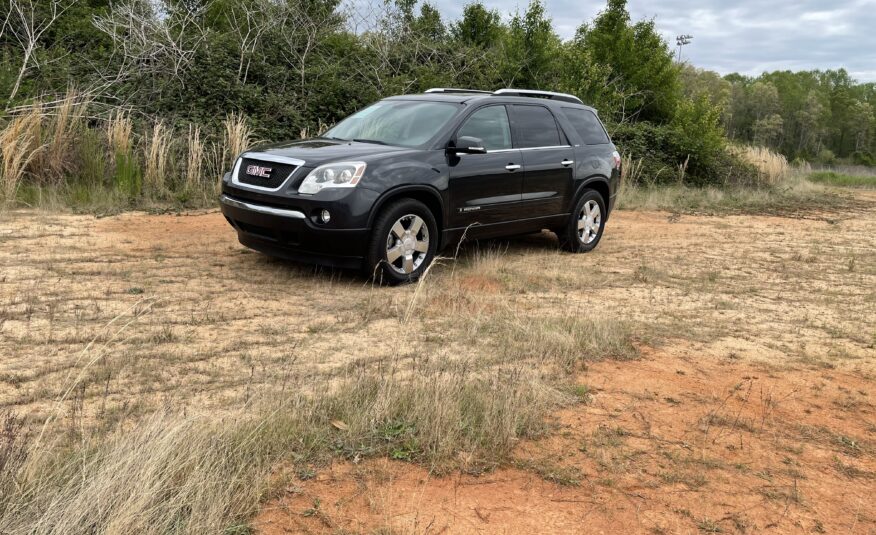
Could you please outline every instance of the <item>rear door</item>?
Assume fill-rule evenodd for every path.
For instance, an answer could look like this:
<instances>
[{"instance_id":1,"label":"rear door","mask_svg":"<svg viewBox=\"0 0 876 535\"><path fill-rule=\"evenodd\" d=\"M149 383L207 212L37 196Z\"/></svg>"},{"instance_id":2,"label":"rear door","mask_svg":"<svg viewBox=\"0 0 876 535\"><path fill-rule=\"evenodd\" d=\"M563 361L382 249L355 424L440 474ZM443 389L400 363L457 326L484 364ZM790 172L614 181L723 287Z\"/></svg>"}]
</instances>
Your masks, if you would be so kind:
<instances>
[{"instance_id":1,"label":"rear door","mask_svg":"<svg viewBox=\"0 0 876 535\"><path fill-rule=\"evenodd\" d=\"M600 175L611 178L613 164L612 157L613 149L607 133L596 115L590 110L581 108L563 107L562 112L581 139L580 145L576 144L576 152L579 169L579 177L584 178L591 175Z\"/></svg>"},{"instance_id":2,"label":"rear door","mask_svg":"<svg viewBox=\"0 0 876 535\"><path fill-rule=\"evenodd\" d=\"M527 218L561 214L567 211L567 201L573 187L575 156L574 151L550 110L545 106L537 104L515 104L511 107L511 118L516 147L521 149L525 170L523 182L521 209L518 218Z\"/></svg>"},{"instance_id":3,"label":"rear door","mask_svg":"<svg viewBox=\"0 0 876 535\"><path fill-rule=\"evenodd\" d=\"M470 154L448 155L450 172L449 194L451 207L451 228L457 228L477 224L483 225L505 222L513 218L520 204L523 179L523 166L520 151L513 148L510 123L505 105L497 104L478 108L466 119L457 131L454 138L469 136L482 139L487 154Z\"/></svg>"}]
</instances>

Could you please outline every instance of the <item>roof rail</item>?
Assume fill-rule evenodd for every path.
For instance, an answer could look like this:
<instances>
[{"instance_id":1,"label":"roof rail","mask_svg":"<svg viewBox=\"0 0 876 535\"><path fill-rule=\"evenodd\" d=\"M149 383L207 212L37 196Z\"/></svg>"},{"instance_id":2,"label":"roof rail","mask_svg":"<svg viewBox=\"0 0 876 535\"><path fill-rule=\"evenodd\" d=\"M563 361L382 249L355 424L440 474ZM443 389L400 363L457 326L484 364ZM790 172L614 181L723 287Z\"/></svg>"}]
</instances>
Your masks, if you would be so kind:
<instances>
[{"instance_id":1,"label":"roof rail","mask_svg":"<svg viewBox=\"0 0 876 535\"><path fill-rule=\"evenodd\" d=\"M548 91L506 88L498 90L492 93L495 95L530 97L539 97L580 104L584 103L577 97L573 95Z\"/></svg>"},{"instance_id":2,"label":"roof rail","mask_svg":"<svg viewBox=\"0 0 876 535\"><path fill-rule=\"evenodd\" d=\"M495 92L480 90L457 88L440 88L431 88L425 91L425 93L445 93L468 94L478 94L497 95L527 97L538 97L580 104L584 103L577 97L570 94L528 89L516 89L510 88L500 89Z\"/></svg>"},{"instance_id":3,"label":"roof rail","mask_svg":"<svg viewBox=\"0 0 876 535\"><path fill-rule=\"evenodd\" d=\"M458 88L446 88L441 87L437 88L431 88L425 91L425 93L473 93L488 94L492 94L492 92L488 91L468 89Z\"/></svg>"}]
</instances>

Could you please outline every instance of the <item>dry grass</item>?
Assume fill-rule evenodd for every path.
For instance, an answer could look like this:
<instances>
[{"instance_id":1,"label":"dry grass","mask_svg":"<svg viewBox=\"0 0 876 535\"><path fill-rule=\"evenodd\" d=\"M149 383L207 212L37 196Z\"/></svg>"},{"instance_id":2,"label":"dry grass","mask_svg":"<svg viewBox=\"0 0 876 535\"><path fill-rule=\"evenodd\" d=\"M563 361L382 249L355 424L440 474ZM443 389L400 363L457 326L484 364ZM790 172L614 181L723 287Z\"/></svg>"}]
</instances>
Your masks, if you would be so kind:
<instances>
[{"instance_id":1,"label":"dry grass","mask_svg":"<svg viewBox=\"0 0 876 535\"><path fill-rule=\"evenodd\" d=\"M14 116L0 132L0 155L3 159L0 163L0 184L2 191L4 203L8 204L13 202L22 180L30 164L45 148L40 142L40 131L43 118L43 114L40 106L33 106L21 114Z\"/></svg>"},{"instance_id":2,"label":"dry grass","mask_svg":"<svg viewBox=\"0 0 876 535\"><path fill-rule=\"evenodd\" d=\"M229 169L235 158L254 144L255 137L246 117L244 115L233 112L226 117L224 122L225 128L225 142L226 156L225 167Z\"/></svg>"},{"instance_id":3,"label":"dry grass","mask_svg":"<svg viewBox=\"0 0 876 535\"><path fill-rule=\"evenodd\" d=\"M149 297L153 285L140 275L87 306L71 324L55 313L51 327L35 317L38 295L1 304L15 347L44 348L45 342L77 349L72 361L37 373L40 382L54 375L39 395L29 385L14 392L43 407L31 421L25 457L0 492L7 499L0 513L0 531L7 533L84 533L88 532L189 533L217 532L241 524L258 506L266 488L281 484L269 479L270 469L285 461L302 471L333 456L356 460L376 456L415 461L440 471L456 468L478 471L502 463L520 439L544 435L550 413L577 400L565 389L578 361L635 355L626 323L579 314L573 321L558 317L529 320L500 296L480 300L488 308L476 308L458 289L475 272L498 278L508 265L500 251L474 255L468 266L400 291L310 275L284 265L262 263L246 277L267 289L260 294L268 309L276 308L287 320L252 322L251 311L240 308L230 318L221 306L199 304L182 318L169 308L179 301ZM286 290L274 297L274 283L308 280L342 301L314 303L338 319L297 320ZM237 320L246 322L253 337L226 338L212 349L204 347L190 329L215 329L217 319L233 333ZM297 365L301 352L320 351L325 343L342 344L344 359L326 358L321 366ZM28 314L52 334L17 330L18 320ZM193 402L189 386L208 394L219 404ZM161 277L175 278L175 253L169 252ZM75 269L80 282L95 275L107 281L114 277ZM433 302L456 302L456 313L435 309ZM404 341L383 349L374 342L383 339ZM214 349L230 358L224 365L211 355ZM209 271L222 259L210 252ZM431 338L440 332L447 342L439 344ZM93 252L119 261L117 254ZM136 263L151 262L138 253ZM236 395L224 395L229 386Z\"/></svg>"},{"instance_id":4,"label":"dry grass","mask_svg":"<svg viewBox=\"0 0 876 535\"><path fill-rule=\"evenodd\" d=\"M49 128L49 138L44 141L46 148L40 156L38 168L44 173L46 178L57 184L61 183L70 171L73 164L73 151L78 131L81 127L82 118L86 111L87 103L81 101L76 91L71 89L54 109Z\"/></svg>"},{"instance_id":5,"label":"dry grass","mask_svg":"<svg viewBox=\"0 0 876 535\"><path fill-rule=\"evenodd\" d=\"M160 195L166 191L167 187L168 162L169 160L173 133L166 127L161 120L154 124L150 135L146 142L145 153L145 162L144 177L145 185L152 193Z\"/></svg>"},{"instance_id":6,"label":"dry grass","mask_svg":"<svg viewBox=\"0 0 876 535\"><path fill-rule=\"evenodd\" d=\"M734 146L730 149L747 162L755 166L761 174L762 180L768 185L775 186L785 181L791 173L791 168L787 160L784 156L765 147L756 147L755 146Z\"/></svg>"},{"instance_id":7,"label":"dry grass","mask_svg":"<svg viewBox=\"0 0 876 535\"><path fill-rule=\"evenodd\" d=\"M0 519L0 530L8 534L21 533L220 533L252 513L261 495L260 478L267 470L256 450L262 447L257 429L244 423L232 425L222 421L160 412L143 419L135 429L98 440L81 443L67 453L46 448L33 450L16 474L16 484L5 490L6 506Z\"/></svg>"},{"instance_id":8,"label":"dry grass","mask_svg":"<svg viewBox=\"0 0 876 535\"><path fill-rule=\"evenodd\" d=\"M86 211L113 212L132 207L153 208L159 204L166 206L171 203L184 207L213 206L215 191L221 187L221 176L228 171L235 157L256 141L245 116L233 113L226 118L221 129L208 131L198 124L187 124L188 137L176 140L174 129L163 122L135 122L124 109L110 111L98 129L83 122L88 104L72 89L65 97L52 103L51 114L39 102L21 109L21 113L8 119L3 130L2 167L0 171L0 193L3 207L18 205L37 206L52 209L71 207Z\"/></svg>"},{"instance_id":9,"label":"dry grass","mask_svg":"<svg viewBox=\"0 0 876 535\"><path fill-rule=\"evenodd\" d=\"M712 186L694 187L677 184L661 186L652 186L624 183L619 193L617 206L621 209L634 210L663 210L680 213L730 214L738 213L799 215L805 217L826 217L829 212L843 211L857 204L854 200L820 184L811 181L803 173L791 173L779 183L763 187L730 186L724 187Z\"/></svg>"},{"instance_id":10,"label":"dry grass","mask_svg":"<svg viewBox=\"0 0 876 535\"><path fill-rule=\"evenodd\" d=\"M200 126L190 125L187 142L186 186L189 191L200 191L202 184L201 179L203 170L205 155L205 146L202 138Z\"/></svg>"},{"instance_id":11,"label":"dry grass","mask_svg":"<svg viewBox=\"0 0 876 535\"><path fill-rule=\"evenodd\" d=\"M622 182L622 186L628 184L638 184L642 182L642 171L644 163L644 159L640 158L637 160L633 158L631 154L624 154L622 157L622 165L621 169L622 173L621 178Z\"/></svg>"},{"instance_id":12,"label":"dry grass","mask_svg":"<svg viewBox=\"0 0 876 535\"><path fill-rule=\"evenodd\" d=\"M133 145L133 122L129 115L120 110L111 114L106 124L106 136L110 149L110 155L111 159L120 154L131 154Z\"/></svg>"},{"instance_id":13,"label":"dry grass","mask_svg":"<svg viewBox=\"0 0 876 535\"><path fill-rule=\"evenodd\" d=\"M539 370L522 359L486 369L474 359L425 361L409 367L405 357L397 357L378 369L358 368L324 385L309 384L310 395L299 391L278 395L277 391L220 418L161 411L140 419L133 428L120 428L108 435L89 435L66 447L34 440L16 440L23 435L19 424L6 425L11 438L0 443L0 463L4 463L11 478L0 479L4 498L0 512L0 530L4 533L211 533L240 529L255 511L268 487L270 470L284 458L306 463L334 455L355 459L377 455L429 463L435 469L460 466L467 469L500 463L520 438L538 436L545 431L545 416L573 399L546 381ZM567 352L572 345L568 341L559 343ZM552 339L564 336L555 332Z\"/></svg>"}]
</instances>

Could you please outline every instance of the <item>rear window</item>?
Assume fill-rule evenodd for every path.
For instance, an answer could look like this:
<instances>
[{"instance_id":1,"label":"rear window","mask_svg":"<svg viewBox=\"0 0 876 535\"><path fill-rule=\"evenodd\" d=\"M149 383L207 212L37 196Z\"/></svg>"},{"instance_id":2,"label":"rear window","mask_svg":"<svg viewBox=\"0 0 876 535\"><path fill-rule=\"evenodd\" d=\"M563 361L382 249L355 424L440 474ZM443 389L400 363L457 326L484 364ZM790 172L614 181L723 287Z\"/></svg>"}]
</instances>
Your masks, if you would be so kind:
<instances>
[{"instance_id":1,"label":"rear window","mask_svg":"<svg viewBox=\"0 0 876 535\"><path fill-rule=\"evenodd\" d=\"M608 144L609 140L601 124L595 114L590 111L585 109L569 108L563 108L563 112L582 139L584 144L591 145Z\"/></svg>"},{"instance_id":2,"label":"rear window","mask_svg":"<svg viewBox=\"0 0 876 535\"><path fill-rule=\"evenodd\" d=\"M558 127L554 118L549 110L541 106L513 105L513 122L517 135L520 148L555 146L561 145Z\"/></svg>"}]
</instances>

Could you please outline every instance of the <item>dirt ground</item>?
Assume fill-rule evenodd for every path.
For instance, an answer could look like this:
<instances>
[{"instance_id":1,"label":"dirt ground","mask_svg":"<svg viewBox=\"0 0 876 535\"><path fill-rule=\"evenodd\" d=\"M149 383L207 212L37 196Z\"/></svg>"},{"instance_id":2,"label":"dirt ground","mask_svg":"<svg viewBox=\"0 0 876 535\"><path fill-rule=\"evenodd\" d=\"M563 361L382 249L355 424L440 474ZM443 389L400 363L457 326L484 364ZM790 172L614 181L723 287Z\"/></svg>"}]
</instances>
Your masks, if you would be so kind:
<instances>
[{"instance_id":1,"label":"dirt ground","mask_svg":"<svg viewBox=\"0 0 876 535\"><path fill-rule=\"evenodd\" d=\"M782 533L876 533L876 388L876 194L860 193L863 204L851 210L793 217L680 215L660 212L616 212L597 251L576 257L559 253L551 233L469 247L436 268L423 290L416 287L376 288L358 275L280 262L243 249L218 212L172 215L127 214L105 218L24 211L0 214L0 410L11 409L38 422L58 412L80 433L91 424L112 428L156 407L173 406L195 411L216 411L243 406L272 389L314 387L351 369L405 352L451 358L488 352L460 322L501 308L525 319L597 314L631 325L642 353L640 360L594 362L575 378L587 400L555 414L548 438L518 444L511 464L481 473L436 476L420 465L384 460L332 464L304 480L296 479L266 505L254 524L262 533L682 533L713 532Z\"/></svg>"},{"instance_id":2,"label":"dirt ground","mask_svg":"<svg viewBox=\"0 0 876 535\"><path fill-rule=\"evenodd\" d=\"M876 533L874 423L872 378L835 370L779 370L732 360L703 358L700 351L681 346L648 353L639 361L596 363L579 379L592 387L592 399L586 407L567 410L557 415L558 429L549 439L521 444L516 452L514 466L479 475L434 476L424 468L383 460L358 464L340 463L318 473L313 480L293 483L285 489L285 496L268 505L256 522L262 533L373 533L383 529L395 533Z\"/></svg>"}]
</instances>

